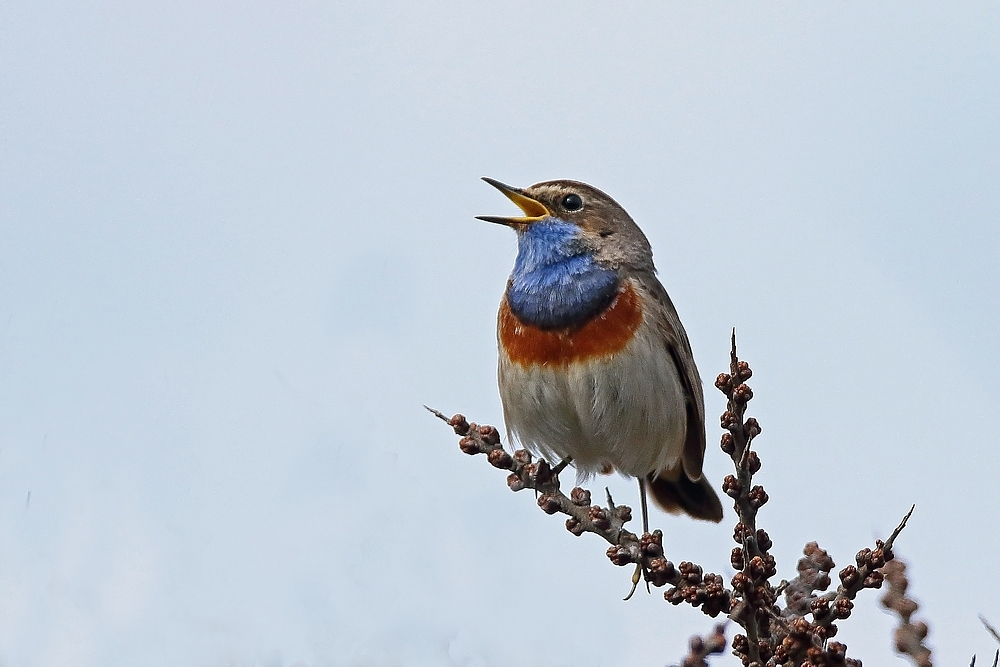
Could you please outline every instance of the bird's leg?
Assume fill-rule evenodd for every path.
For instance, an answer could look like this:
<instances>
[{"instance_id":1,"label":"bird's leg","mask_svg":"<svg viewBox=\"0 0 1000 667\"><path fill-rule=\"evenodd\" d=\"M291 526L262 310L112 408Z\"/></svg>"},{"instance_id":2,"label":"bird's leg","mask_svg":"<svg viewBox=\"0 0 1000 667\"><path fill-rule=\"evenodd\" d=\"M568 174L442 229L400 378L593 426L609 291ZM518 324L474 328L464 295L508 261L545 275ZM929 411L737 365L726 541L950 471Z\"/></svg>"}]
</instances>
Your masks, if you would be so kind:
<instances>
[{"instance_id":1,"label":"bird's leg","mask_svg":"<svg viewBox=\"0 0 1000 667\"><path fill-rule=\"evenodd\" d=\"M640 477L638 480L640 495L643 530L644 534L649 532L648 525L648 515L646 491L644 478Z\"/></svg>"},{"instance_id":2,"label":"bird's leg","mask_svg":"<svg viewBox=\"0 0 1000 667\"><path fill-rule=\"evenodd\" d=\"M645 485L645 479L640 477L638 481L640 493L640 498L643 528L643 534L649 533L648 524L648 518L647 501ZM632 577L632 587L629 593L624 600L630 599L634 593L641 578L646 573L641 560L637 565ZM647 577L646 582L647 593L650 592L649 582Z\"/></svg>"},{"instance_id":3,"label":"bird's leg","mask_svg":"<svg viewBox=\"0 0 1000 667\"><path fill-rule=\"evenodd\" d=\"M559 462L551 471L552 475L557 477L572 461L572 457L566 457Z\"/></svg>"}]
</instances>

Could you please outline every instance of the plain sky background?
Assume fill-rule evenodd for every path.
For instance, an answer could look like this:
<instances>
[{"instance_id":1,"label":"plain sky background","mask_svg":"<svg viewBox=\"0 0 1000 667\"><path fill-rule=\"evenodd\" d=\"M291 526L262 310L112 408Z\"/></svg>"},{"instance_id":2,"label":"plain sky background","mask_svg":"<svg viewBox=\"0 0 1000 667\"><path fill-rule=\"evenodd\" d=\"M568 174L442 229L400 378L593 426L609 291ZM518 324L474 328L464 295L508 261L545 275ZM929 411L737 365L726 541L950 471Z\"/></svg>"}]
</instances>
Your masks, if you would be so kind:
<instances>
[{"instance_id":1,"label":"plain sky background","mask_svg":"<svg viewBox=\"0 0 1000 667\"><path fill-rule=\"evenodd\" d=\"M710 384L726 366L731 326L753 368L763 481L772 499L758 518L773 538L781 576L791 577L804 542L818 540L842 567L894 527L912 502L918 509L898 543L940 664L964 664L995 649L976 614L998 622L997 370L1000 366L1000 9L995 2L765 3L177 2L5 3L0 9L0 665L13 666L351 666L662 665L679 660L690 635L712 627L700 611L666 605L659 590L622 603L631 572L611 566L597 537L573 538L526 493L510 494L501 472L459 453L456 438L421 405L500 425L495 378L495 310L516 250L511 231L472 218L515 210L481 175L518 185L565 176L593 183L625 205L650 238L661 275L687 327L708 392L708 473L720 484L727 464L716 445L723 398ZM718 527L654 514L674 562L691 558L728 577L733 513ZM889 646L892 622L868 591L839 636L865 664L902 665ZM635 505L632 481L610 478L617 500Z\"/></svg>"}]
</instances>

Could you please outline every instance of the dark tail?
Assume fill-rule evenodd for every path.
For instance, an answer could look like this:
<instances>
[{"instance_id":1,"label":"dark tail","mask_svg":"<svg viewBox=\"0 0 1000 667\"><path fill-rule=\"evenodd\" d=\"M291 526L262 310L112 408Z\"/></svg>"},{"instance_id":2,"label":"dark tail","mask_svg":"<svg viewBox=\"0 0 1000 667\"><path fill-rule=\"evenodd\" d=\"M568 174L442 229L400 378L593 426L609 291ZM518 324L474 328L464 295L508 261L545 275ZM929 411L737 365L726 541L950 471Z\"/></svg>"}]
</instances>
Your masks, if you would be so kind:
<instances>
[{"instance_id":1,"label":"dark tail","mask_svg":"<svg viewBox=\"0 0 1000 667\"><path fill-rule=\"evenodd\" d=\"M655 502L665 511L672 514L685 513L696 519L719 523L723 517L723 508L718 495L704 476L697 481L690 481L682 471L678 480L670 480L652 475L647 477L648 487Z\"/></svg>"}]
</instances>

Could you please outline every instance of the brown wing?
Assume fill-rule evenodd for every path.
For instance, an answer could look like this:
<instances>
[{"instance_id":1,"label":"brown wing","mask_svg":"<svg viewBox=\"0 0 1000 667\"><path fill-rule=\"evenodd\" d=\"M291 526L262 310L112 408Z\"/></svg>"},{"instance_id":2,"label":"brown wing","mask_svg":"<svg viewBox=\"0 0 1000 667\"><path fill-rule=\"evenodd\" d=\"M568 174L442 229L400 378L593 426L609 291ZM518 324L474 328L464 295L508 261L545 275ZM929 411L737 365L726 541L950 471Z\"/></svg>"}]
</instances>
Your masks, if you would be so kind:
<instances>
[{"instance_id":1,"label":"brown wing","mask_svg":"<svg viewBox=\"0 0 1000 667\"><path fill-rule=\"evenodd\" d=\"M655 315L657 327L660 331L669 354L674 361L685 393L686 419L686 434L682 459L682 463L685 475L692 481L698 481L702 476L702 469L706 447L703 387L686 333L675 309L666 291L655 275L650 272L641 272L635 276L654 299L658 306Z\"/></svg>"}]
</instances>

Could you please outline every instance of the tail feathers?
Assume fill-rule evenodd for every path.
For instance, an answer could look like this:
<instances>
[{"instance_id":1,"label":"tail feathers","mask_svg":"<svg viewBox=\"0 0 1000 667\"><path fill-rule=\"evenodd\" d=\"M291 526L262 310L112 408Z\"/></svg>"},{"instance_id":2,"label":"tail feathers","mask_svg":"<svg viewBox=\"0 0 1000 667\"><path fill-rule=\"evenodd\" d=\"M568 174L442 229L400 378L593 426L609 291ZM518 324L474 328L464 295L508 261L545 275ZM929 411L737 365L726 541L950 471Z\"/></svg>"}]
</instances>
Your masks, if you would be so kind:
<instances>
[{"instance_id":1,"label":"tail feathers","mask_svg":"<svg viewBox=\"0 0 1000 667\"><path fill-rule=\"evenodd\" d=\"M671 480L652 474L647 477L648 487L655 502L665 511L672 514L685 513L696 519L719 523L723 517L723 508L718 496L704 475L698 481L691 481L682 472L677 480Z\"/></svg>"}]
</instances>

